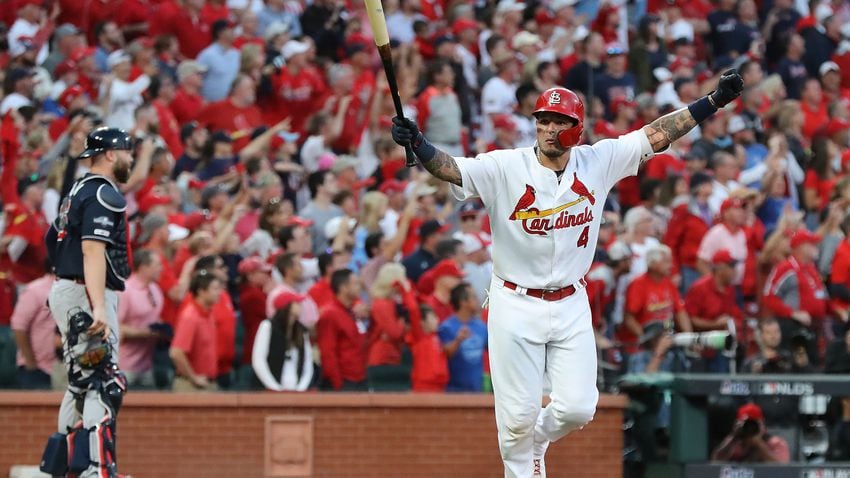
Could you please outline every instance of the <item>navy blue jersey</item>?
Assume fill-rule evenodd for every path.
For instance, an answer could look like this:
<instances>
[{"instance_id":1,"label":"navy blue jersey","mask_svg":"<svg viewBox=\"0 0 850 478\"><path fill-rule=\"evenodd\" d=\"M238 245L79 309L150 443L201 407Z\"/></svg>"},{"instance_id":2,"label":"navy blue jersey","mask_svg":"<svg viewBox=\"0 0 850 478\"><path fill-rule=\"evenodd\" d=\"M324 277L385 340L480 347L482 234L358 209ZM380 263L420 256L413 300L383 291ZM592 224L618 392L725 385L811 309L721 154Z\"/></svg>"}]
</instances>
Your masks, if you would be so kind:
<instances>
[{"instance_id":1,"label":"navy blue jersey","mask_svg":"<svg viewBox=\"0 0 850 478\"><path fill-rule=\"evenodd\" d=\"M89 174L75 182L68 195L63 199L58 216L49 230L46 238L48 250L55 268L56 276L63 278L84 280L82 245L82 240L96 240L106 243L106 256L107 268L106 287L113 290L124 290L124 283L130 272L128 256L126 216L126 201L113 183L107 178L100 175Z\"/></svg>"}]
</instances>

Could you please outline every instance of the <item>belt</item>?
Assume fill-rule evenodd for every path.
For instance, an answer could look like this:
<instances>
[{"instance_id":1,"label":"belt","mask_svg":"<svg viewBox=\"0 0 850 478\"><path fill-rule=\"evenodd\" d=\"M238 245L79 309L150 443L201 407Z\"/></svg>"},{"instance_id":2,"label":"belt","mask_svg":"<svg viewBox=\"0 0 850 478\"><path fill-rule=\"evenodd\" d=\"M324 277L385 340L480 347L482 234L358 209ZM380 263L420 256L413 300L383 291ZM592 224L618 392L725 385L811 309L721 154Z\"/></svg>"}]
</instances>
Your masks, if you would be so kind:
<instances>
[{"instance_id":1,"label":"belt","mask_svg":"<svg viewBox=\"0 0 850 478\"><path fill-rule=\"evenodd\" d=\"M580 289L586 286L586 282L583 278L578 281L578 287L575 285L571 285L557 289L529 289L521 287L516 284L509 281L503 281L505 287L523 294L533 297L548 301L558 301L570 296Z\"/></svg>"},{"instance_id":2,"label":"belt","mask_svg":"<svg viewBox=\"0 0 850 478\"><path fill-rule=\"evenodd\" d=\"M61 279L76 282L74 283L85 285L85 282L83 278L67 276L58 276L59 279Z\"/></svg>"}]
</instances>

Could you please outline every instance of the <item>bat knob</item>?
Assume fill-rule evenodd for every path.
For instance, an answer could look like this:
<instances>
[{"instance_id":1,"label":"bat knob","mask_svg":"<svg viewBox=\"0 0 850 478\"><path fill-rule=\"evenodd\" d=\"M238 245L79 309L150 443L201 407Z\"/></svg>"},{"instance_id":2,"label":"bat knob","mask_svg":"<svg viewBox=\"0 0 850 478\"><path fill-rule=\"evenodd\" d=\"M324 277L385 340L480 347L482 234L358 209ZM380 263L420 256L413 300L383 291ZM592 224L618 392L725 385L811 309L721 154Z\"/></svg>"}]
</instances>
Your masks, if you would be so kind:
<instances>
[{"instance_id":1,"label":"bat knob","mask_svg":"<svg viewBox=\"0 0 850 478\"><path fill-rule=\"evenodd\" d=\"M417 159L410 145L405 146L406 160L406 167L417 167Z\"/></svg>"}]
</instances>

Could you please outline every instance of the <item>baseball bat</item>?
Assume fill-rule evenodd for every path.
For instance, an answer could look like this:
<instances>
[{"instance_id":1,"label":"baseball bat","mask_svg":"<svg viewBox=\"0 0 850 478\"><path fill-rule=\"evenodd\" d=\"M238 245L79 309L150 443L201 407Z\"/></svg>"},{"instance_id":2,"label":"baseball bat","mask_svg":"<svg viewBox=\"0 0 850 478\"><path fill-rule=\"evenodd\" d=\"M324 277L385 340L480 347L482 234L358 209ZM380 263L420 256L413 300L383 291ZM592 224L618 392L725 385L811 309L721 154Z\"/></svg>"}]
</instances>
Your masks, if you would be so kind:
<instances>
[{"instance_id":1,"label":"baseball bat","mask_svg":"<svg viewBox=\"0 0 850 478\"><path fill-rule=\"evenodd\" d=\"M370 24L374 34L375 43L382 61L383 67L392 96L396 114L399 118L405 119L400 98L392 60L390 44L386 21L382 7L381 0L364 0L365 7L367 12ZM412 167L416 166L416 158L410 145L405 146L406 158L406 167Z\"/></svg>"}]
</instances>

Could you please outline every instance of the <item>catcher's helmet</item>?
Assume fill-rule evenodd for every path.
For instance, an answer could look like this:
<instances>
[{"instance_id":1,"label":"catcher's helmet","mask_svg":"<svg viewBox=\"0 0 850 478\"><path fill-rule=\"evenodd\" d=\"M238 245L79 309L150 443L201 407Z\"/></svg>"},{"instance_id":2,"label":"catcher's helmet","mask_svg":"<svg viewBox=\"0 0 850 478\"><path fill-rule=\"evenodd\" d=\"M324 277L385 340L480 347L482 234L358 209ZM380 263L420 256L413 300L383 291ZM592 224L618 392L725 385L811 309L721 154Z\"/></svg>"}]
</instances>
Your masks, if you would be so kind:
<instances>
[{"instance_id":1,"label":"catcher's helmet","mask_svg":"<svg viewBox=\"0 0 850 478\"><path fill-rule=\"evenodd\" d=\"M86 148L79 156L79 158L88 158L102 153L109 150L127 150L129 151L133 149L133 142L129 134L122 129L106 127L100 127L89 133L86 139Z\"/></svg>"},{"instance_id":2,"label":"catcher's helmet","mask_svg":"<svg viewBox=\"0 0 850 478\"><path fill-rule=\"evenodd\" d=\"M555 87L544 91L537 99L535 106L534 114L545 112L550 112L564 115L575 120L577 123L575 126L565 129L559 133L558 140L563 147L569 147L574 146L579 143L583 129L584 111L584 105L576 94L570 90L560 87Z\"/></svg>"}]
</instances>

